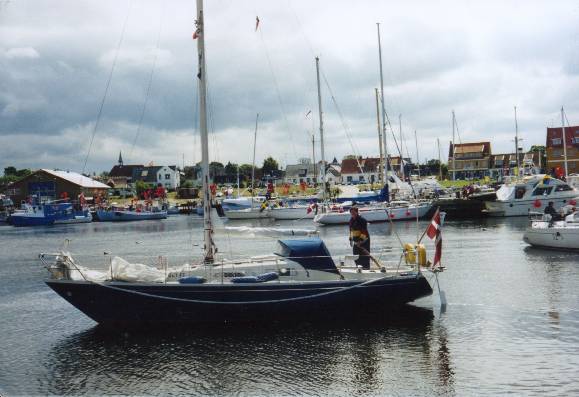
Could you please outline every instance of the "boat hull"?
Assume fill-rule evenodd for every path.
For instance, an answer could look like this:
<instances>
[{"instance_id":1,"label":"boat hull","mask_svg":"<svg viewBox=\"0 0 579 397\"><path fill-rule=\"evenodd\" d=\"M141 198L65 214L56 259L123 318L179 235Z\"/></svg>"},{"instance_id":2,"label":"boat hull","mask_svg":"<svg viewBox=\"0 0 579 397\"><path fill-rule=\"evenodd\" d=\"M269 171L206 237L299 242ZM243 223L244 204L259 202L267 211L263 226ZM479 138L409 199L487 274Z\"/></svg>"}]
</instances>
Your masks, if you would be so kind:
<instances>
[{"instance_id":1,"label":"boat hull","mask_svg":"<svg viewBox=\"0 0 579 397\"><path fill-rule=\"evenodd\" d=\"M575 227L571 228L567 227L544 227L540 228L534 227L528 227L522 239L532 246L552 249L571 250L579 250L579 227Z\"/></svg>"},{"instance_id":2,"label":"boat hull","mask_svg":"<svg viewBox=\"0 0 579 397\"><path fill-rule=\"evenodd\" d=\"M277 208L270 210L269 216L277 220L287 220L310 219L314 219L315 215L315 211L311 210L308 212L308 207L298 208L288 208Z\"/></svg>"},{"instance_id":3,"label":"boat hull","mask_svg":"<svg viewBox=\"0 0 579 397\"><path fill-rule=\"evenodd\" d=\"M269 210L265 209L266 210L262 210L255 208L250 208L246 209L236 210L225 211L225 216L229 219L237 220L238 219L260 219L269 218Z\"/></svg>"},{"instance_id":4,"label":"boat hull","mask_svg":"<svg viewBox=\"0 0 579 397\"><path fill-rule=\"evenodd\" d=\"M558 210L561 207L567 205L569 201L573 199L573 197L565 197L563 198L540 198L519 200L501 201L485 201L485 211L489 216L494 217L521 216L528 216L529 212L538 211L543 212L549 202L554 202L554 208Z\"/></svg>"},{"instance_id":5,"label":"boat hull","mask_svg":"<svg viewBox=\"0 0 579 397\"><path fill-rule=\"evenodd\" d=\"M132 221L147 220L152 220L163 219L167 218L167 211L149 212L123 211L111 211L97 210L97 216L100 222L106 222Z\"/></svg>"},{"instance_id":6,"label":"boat hull","mask_svg":"<svg viewBox=\"0 0 579 397\"><path fill-rule=\"evenodd\" d=\"M190 323L194 324L239 322L293 318L303 320L359 312L379 312L389 307L397 307L432 294L432 289L425 277L420 273L406 277L382 278L370 281L286 282L251 284L203 284L199 285L181 284L144 284L115 282L97 283L83 281L51 280L46 282L48 286L79 310L99 324L126 325L145 323Z\"/></svg>"},{"instance_id":7,"label":"boat hull","mask_svg":"<svg viewBox=\"0 0 579 397\"><path fill-rule=\"evenodd\" d=\"M390 220L394 221L413 220L424 217L428 213L432 206L430 205L419 205L421 206L405 208L407 207L396 208L372 209L366 210L362 208L359 211L360 216L364 217L368 222L385 222ZM317 215L314 219L315 222L328 225L331 224L347 224L352 216L346 211L343 212L330 212Z\"/></svg>"}]
</instances>

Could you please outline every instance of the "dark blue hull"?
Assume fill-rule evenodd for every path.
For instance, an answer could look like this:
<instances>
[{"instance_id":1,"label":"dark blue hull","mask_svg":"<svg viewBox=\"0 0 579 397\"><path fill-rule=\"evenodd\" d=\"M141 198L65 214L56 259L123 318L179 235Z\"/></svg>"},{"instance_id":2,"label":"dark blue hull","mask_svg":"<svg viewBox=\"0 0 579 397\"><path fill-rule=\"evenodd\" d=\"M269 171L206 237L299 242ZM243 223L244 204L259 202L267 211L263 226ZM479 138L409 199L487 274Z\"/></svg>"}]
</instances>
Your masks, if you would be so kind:
<instances>
[{"instance_id":1,"label":"dark blue hull","mask_svg":"<svg viewBox=\"0 0 579 397\"><path fill-rule=\"evenodd\" d=\"M129 325L143 323L157 324L166 323L222 323L282 319L313 320L360 312L381 312L390 307L398 307L422 297L432 294L432 289L423 275L391 279L384 278L372 281L347 281L246 284L203 284L199 285L177 284L132 284L119 282L97 283L80 281L58 280L46 281L47 285L75 307L98 323L110 325Z\"/></svg>"}]
</instances>

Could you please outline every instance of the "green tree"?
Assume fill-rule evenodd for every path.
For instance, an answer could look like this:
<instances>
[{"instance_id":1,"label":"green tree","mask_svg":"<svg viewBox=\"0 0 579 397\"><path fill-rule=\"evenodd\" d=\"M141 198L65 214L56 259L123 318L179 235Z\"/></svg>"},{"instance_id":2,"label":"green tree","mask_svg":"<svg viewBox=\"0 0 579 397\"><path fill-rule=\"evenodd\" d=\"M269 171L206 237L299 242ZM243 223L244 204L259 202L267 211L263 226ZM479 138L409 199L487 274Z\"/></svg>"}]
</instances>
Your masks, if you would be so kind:
<instances>
[{"instance_id":1,"label":"green tree","mask_svg":"<svg viewBox=\"0 0 579 397\"><path fill-rule=\"evenodd\" d=\"M4 168L4 176L16 176L17 174L17 170L15 167L11 166Z\"/></svg>"},{"instance_id":2,"label":"green tree","mask_svg":"<svg viewBox=\"0 0 579 397\"><path fill-rule=\"evenodd\" d=\"M135 184L135 189L138 196L140 197L144 191L148 189L149 187L144 181L140 180L138 180Z\"/></svg>"},{"instance_id":3,"label":"green tree","mask_svg":"<svg viewBox=\"0 0 579 397\"><path fill-rule=\"evenodd\" d=\"M262 175L271 175L272 172L277 171L279 170L279 166L277 161L271 157L269 157L264 160L262 170Z\"/></svg>"}]
</instances>

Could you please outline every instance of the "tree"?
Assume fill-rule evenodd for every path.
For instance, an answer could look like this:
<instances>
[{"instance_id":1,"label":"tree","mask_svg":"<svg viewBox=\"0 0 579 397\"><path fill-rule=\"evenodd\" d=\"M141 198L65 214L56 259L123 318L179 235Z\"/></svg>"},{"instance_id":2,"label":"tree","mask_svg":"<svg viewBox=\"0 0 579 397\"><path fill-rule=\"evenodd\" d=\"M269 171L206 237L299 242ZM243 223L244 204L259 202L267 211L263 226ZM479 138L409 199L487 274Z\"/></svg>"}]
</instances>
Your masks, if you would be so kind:
<instances>
[{"instance_id":1,"label":"tree","mask_svg":"<svg viewBox=\"0 0 579 397\"><path fill-rule=\"evenodd\" d=\"M273 171L274 172L279 170L279 166L277 161L271 157L269 157L264 160L262 170L262 175L271 175Z\"/></svg>"},{"instance_id":2,"label":"tree","mask_svg":"<svg viewBox=\"0 0 579 397\"><path fill-rule=\"evenodd\" d=\"M17 174L17 170L15 167L11 166L4 168L4 176L16 176Z\"/></svg>"},{"instance_id":3,"label":"tree","mask_svg":"<svg viewBox=\"0 0 579 397\"><path fill-rule=\"evenodd\" d=\"M227 181L227 182L231 183L235 181L237 177L238 165L234 163L229 162L225 165L225 169L224 169Z\"/></svg>"}]
</instances>

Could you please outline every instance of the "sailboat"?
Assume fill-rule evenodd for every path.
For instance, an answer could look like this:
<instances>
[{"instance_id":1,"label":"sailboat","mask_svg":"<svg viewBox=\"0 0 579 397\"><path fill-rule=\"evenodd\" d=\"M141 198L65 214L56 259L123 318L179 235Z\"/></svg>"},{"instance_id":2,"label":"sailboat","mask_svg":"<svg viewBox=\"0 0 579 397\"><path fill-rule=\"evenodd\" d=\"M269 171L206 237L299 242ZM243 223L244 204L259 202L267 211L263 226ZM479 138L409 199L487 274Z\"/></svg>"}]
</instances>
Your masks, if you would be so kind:
<instances>
[{"instance_id":1,"label":"sailboat","mask_svg":"<svg viewBox=\"0 0 579 397\"><path fill-rule=\"evenodd\" d=\"M250 207L248 208L225 209L224 213L227 218L231 220L244 219L258 219L269 218L269 211L266 200L256 207L254 198L255 186L255 157L257 138L257 132L259 115L257 113L254 136L254 142L252 166L251 189Z\"/></svg>"},{"instance_id":2,"label":"sailboat","mask_svg":"<svg viewBox=\"0 0 579 397\"><path fill-rule=\"evenodd\" d=\"M322 240L315 238L278 241L278 249L275 255L262 256L244 261L227 261L216 259L216 246L214 242L210 205L209 176L209 160L206 105L205 17L202 0L197 0L197 29L199 69L200 128L202 149L204 224L204 258L199 264L160 269L129 263L119 258L114 258L108 271L100 273L83 267L64 249L54 255L55 261L50 261L51 255L42 253L40 257L52 277L45 283L54 291L97 323L115 325L186 323L190 324L282 319L297 321L325 318L336 315L343 316L362 311L383 314L386 307L399 306L432 294L432 289L423 271L426 264L424 255L411 256L412 250L405 250L407 262L388 268L371 256L377 268L368 270L352 265L353 259L348 257L336 264Z\"/></svg>"}]
</instances>

